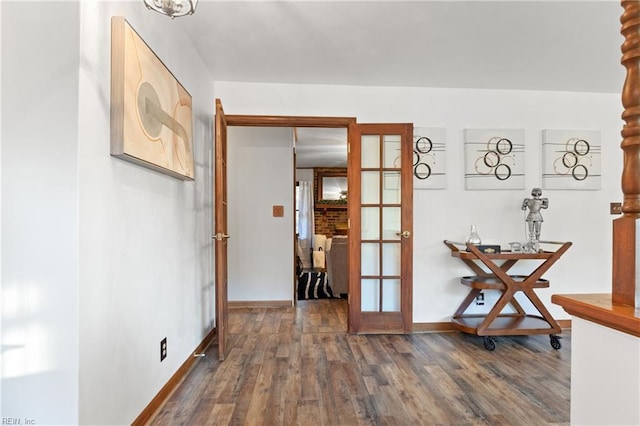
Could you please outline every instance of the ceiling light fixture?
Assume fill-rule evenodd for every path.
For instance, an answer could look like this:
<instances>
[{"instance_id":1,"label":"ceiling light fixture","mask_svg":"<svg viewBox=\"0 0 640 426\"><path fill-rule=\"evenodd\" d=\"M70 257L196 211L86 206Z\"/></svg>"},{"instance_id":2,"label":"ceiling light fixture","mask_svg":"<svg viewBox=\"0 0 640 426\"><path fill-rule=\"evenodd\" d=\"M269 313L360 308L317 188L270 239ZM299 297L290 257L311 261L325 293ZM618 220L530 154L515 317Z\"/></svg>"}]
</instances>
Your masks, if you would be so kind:
<instances>
[{"instance_id":1,"label":"ceiling light fixture","mask_svg":"<svg viewBox=\"0 0 640 426\"><path fill-rule=\"evenodd\" d=\"M143 0L148 9L152 9L158 12L169 16L173 18L193 14L196 8L198 0Z\"/></svg>"}]
</instances>

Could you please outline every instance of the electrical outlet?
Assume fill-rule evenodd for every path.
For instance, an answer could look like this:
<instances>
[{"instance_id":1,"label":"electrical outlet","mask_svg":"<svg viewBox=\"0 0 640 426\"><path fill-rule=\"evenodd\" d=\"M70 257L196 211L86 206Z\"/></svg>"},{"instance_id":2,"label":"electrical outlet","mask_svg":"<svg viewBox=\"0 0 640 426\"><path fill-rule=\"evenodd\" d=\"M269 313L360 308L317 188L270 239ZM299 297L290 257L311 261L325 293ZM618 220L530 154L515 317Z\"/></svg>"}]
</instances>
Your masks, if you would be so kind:
<instances>
[{"instance_id":1,"label":"electrical outlet","mask_svg":"<svg viewBox=\"0 0 640 426\"><path fill-rule=\"evenodd\" d=\"M476 304L476 305L480 306L484 305L484 292L483 294L482 292L477 295L475 300Z\"/></svg>"},{"instance_id":2,"label":"electrical outlet","mask_svg":"<svg viewBox=\"0 0 640 426\"><path fill-rule=\"evenodd\" d=\"M167 339L166 337L162 339L160 343L160 360L161 362L166 358L167 354Z\"/></svg>"},{"instance_id":3,"label":"electrical outlet","mask_svg":"<svg viewBox=\"0 0 640 426\"><path fill-rule=\"evenodd\" d=\"M622 203L618 202L614 202L610 203L610 214L614 215L618 215L622 214Z\"/></svg>"}]
</instances>

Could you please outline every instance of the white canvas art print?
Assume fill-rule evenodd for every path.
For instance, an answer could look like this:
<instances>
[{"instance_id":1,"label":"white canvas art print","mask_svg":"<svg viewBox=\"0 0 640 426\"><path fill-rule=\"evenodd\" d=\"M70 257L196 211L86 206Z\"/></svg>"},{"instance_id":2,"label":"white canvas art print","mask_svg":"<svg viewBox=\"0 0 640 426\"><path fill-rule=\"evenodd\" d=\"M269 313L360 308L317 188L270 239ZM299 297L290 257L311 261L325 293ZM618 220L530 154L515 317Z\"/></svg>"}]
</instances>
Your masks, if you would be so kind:
<instances>
[{"instance_id":1,"label":"white canvas art print","mask_svg":"<svg viewBox=\"0 0 640 426\"><path fill-rule=\"evenodd\" d=\"M525 173L524 160L525 150L523 129L465 129L464 134L465 160L465 188L469 190L500 189L523 189L525 185Z\"/></svg>"},{"instance_id":2,"label":"white canvas art print","mask_svg":"<svg viewBox=\"0 0 640 426\"><path fill-rule=\"evenodd\" d=\"M601 143L599 131L579 130L551 130L547 129L542 131L542 184L544 189L579 190L601 190Z\"/></svg>"},{"instance_id":3,"label":"white canvas art print","mask_svg":"<svg viewBox=\"0 0 640 426\"><path fill-rule=\"evenodd\" d=\"M442 128L414 127L413 140L413 189L442 189L446 188L446 174L445 170L446 162L446 129Z\"/></svg>"}]
</instances>

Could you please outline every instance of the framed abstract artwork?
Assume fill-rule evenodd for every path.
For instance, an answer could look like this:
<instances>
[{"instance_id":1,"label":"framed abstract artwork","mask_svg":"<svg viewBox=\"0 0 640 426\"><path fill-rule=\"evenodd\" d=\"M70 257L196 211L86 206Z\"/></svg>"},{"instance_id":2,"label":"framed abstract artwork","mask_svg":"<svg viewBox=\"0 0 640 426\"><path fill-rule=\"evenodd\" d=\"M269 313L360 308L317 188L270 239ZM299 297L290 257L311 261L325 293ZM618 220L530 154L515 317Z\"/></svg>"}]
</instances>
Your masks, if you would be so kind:
<instances>
[{"instance_id":1,"label":"framed abstract artwork","mask_svg":"<svg viewBox=\"0 0 640 426\"><path fill-rule=\"evenodd\" d=\"M183 180L194 180L194 166L192 140L192 97L123 17L112 17L111 30L111 155L167 174Z\"/></svg>"},{"instance_id":2,"label":"framed abstract artwork","mask_svg":"<svg viewBox=\"0 0 640 426\"><path fill-rule=\"evenodd\" d=\"M465 168L465 188L469 190L496 189L523 189L525 185L525 161L524 129L464 129Z\"/></svg>"},{"instance_id":3,"label":"framed abstract artwork","mask_svg":"<svg viewBox=\"0 0 640 426\"><path fill-rule=\"evenodd\" d=\"M544 129L542 133L542 184L544 189L581 190L601 190L601 147L600 132L591 130L556 130Z\"/></svg>"},{"instance_id":4,"label":"framed abstract artwork","mask_svg":"<svg viewBox=\"0 0 640 426\"><path fill-rule=\"evenodd\" d=\"M442 189L446 188L446 129L442 128L414 127L413 142L413 189Z\"/></svg>"}]
</instances>

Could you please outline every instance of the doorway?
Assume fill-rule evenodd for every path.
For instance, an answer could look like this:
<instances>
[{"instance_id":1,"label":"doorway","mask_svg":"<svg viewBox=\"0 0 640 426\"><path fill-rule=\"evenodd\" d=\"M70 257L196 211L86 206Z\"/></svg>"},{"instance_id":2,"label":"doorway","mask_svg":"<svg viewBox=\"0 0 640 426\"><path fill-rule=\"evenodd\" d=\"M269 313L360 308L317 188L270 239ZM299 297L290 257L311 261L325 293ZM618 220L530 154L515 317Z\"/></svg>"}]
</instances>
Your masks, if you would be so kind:
<instances>
[{"instance_id":1,"label":"doorway","mask_svg":"<svg viewBox=\"0 0 640 426\"><path fill-rule=\"evenodd\" d=\"M294 246L296 229L294 200L295 164L293 153L294 136L300 128L271 126L234 126L229 123L227 133L229 139L228 150L228 190L227 205L229 221L227 233L232 236L228 243L229 257L230 282L236 283L227 290L233 306L242 301L249 305L254 301L268 301L277 306L287 306L296 300L294 280L295 264ZM305 143L310 144L312 139L320 141L322 145L320 152L330 143L334 145L341 143L342 158L332 163L327 161L327 156L304 153L300 156L305 167L341 165L346 185L346 161L347 131L343 126L339 142L327 141L327 135L318 134L325 128L312 128L300 130ZM312 225L316 219L325 226L324 216L314 215L314 200L308 206ZM314 168L299 171L310 172L309 186L313 192ZM343 224L346 232L346 210L342 210ZM307 261L307 268L311 267L308 257L303 259ZM325 269L325 264L315 266ZM313 241L312 233L307 240ZM273 283L266 287L265 282Z\"/></svg>"},{"instance_id":2,"label":"doorway","mask_svg":"<svg viewBox=\"0 0 640 426\"><path fill-rule=\"evenodd\" d=\"M395 235L402 235L401 246L409 246L409 256L401 256L402 266L400 276L390 276L383 269L375 277L361 275L363 273L360 263L365 261L364 250L363 242L359 231L349 243L349 263L359 265L350 272L349 285L349 293L361 293L366 285L369 289L375 280L379 283L377 292L381 303L373 310L359 302L355 305L349 300L349 333L368 332L405 333L411 331L411 277L410 232L399 229L393 231ZM382 164L377 170L381 179L379 187L388 190L392 189L390 185L401 185L403 194L408 194L412 191L411 184L411 139L412 125L399 125L399 127L379 128L371 128L375 131L382 130L377 136L372 134L362 125L356 124L355 118L315 117L293 117L226 115L226 125L231 126L300 127L340 127L349 129L348 137L350 146L370 146L361 142L365 140L370 141L374 136L380 140L381 158L391 155L391 151L387 152L385 146L394 151L393 164ZM400 297L401 303L396 307L402 314L402 327L388 327L387 314L384 301L388 282L392 288L400 289L400 293L391 290ZM358 157L358 163L353 165L350 159L349 170L355 165L359 175L349 176L349 186L361 187L362 172L372 172L359 163L362 157ZM354 220L361 226L360 216L363 208L372 206L363 205L361 199L356 199L355 208L349 207L349 219L352 227ZM411 213L411 201L410 197L393 206L387 205L384 201L377 206L384 216L387 207L395 208L402 204L402 215ZM382 250L376 259L385 262L384 243L397 243L384 237L378 243ZM353 144L353 136L363 139L357 145ZM384 219L380 224L381 230L387 223ZM294 257L292 252L291 263L294 266ZM367 262L375 262L375 259L366 259ZM348 195L350 206L352 193ZM356 190L356 196L361 196L360 192ZM366 317L366 321L357 320ZM393 230L384 228L385 232ZM401 160L402 164L394 162ZM398 131L392 129L403 129Z\"/></svg>"},{"instance_id":3,"label":"doorway","mask_svg":"<svg viewBox=\"0 0 640 426\"><path fill-rule=\"evenodd\" d=\"M348 217L347 204L347 144L348 133L346 128L312 128L294 127L296 209L295 220L296 241L294 245L298 267L293 281L295 301L342 298L346 299L348 291L348 269L347 230Z\"/></svg>"}]
</instances>

